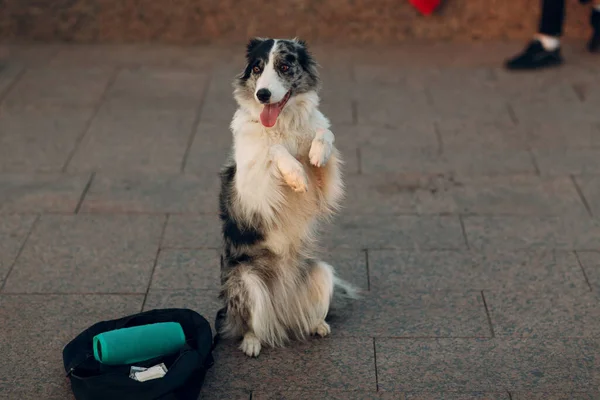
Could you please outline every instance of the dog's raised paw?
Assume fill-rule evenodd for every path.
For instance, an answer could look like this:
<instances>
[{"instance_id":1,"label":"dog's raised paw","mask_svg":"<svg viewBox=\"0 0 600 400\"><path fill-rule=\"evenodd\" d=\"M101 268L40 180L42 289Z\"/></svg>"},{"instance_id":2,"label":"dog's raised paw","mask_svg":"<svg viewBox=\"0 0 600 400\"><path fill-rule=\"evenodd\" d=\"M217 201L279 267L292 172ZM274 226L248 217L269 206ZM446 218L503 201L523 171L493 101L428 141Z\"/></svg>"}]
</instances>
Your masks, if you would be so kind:
<instances>
[{"instance_id":1,"label":"dog's raised paw","mask_svg":"<svg viewBox=\"0 0 600 400\"><path fill-rule=\"evenodd\" d=\"M331 144L321 138L317 138L312 141L311 147L309 153L309 158L311 165L318 167L325 166L331 155Z\"/></svg>"},{"instance_id":2,"label":"dog's raised paw","mask_svg":"<svg viewBox=\"0 0 600 400\"><path fill-rule=\"evenodd\" d=\"M260 354L261 348L261 344L259 339L255 335L251 334L246 334L243 339L242 344L241 342L240 348L247 356L252 357L256 357Z\"/></svg>"},{"instance_id":3,"label":"dog's raised paw","mask_svg":"<svg viewBox=\"0 0 600 400\"><path fill-rule=\"evenodd\" d=\"M323 321L315 328L315 334L321 337L325 337L329 335L331 333L331 329L329 324L327 322Z\"/></svg>"},{"instance_id":4,"label":"dog's raised paw","mask_svg":"<svg viewBox=\"0 0 600 400\"><path fill-rule=\"evenodd\" d=\"M308 179L306 174L301 164L297 163L282 175L287 185L292 188L296 192L303 193L308 191Z\"/></svg>"}]
</instances>

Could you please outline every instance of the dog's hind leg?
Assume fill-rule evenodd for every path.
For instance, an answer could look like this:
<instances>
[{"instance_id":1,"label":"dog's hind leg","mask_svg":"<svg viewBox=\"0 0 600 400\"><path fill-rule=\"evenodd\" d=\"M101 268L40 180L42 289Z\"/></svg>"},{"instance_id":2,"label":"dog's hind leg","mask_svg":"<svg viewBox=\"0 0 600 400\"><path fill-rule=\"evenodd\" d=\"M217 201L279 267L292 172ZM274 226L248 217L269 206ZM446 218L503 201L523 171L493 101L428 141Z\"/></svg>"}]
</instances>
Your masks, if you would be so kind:
<instances>
[{"instance_id":1,"label":"dog's hind leg","mask_svg":"<svg viewBox=\"0 0 600 400\"><path fill-rule=\"evenodd\" d=\"M331 300L333 295L335 274L332 266L322 261L311 261L311 269L309 273L308 286L308 294L313 308L311 334L324 337L330 334L331 330L330 326L325 320L328 313Z\"/></svg>"}]
</instances>

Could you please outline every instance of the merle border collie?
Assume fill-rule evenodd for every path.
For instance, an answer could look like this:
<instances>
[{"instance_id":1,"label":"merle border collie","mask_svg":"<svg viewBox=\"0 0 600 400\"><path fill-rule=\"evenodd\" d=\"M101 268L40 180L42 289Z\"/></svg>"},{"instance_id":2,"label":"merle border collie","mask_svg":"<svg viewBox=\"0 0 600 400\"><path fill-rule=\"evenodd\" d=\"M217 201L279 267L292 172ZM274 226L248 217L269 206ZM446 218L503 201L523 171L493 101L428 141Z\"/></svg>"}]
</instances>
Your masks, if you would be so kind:
<instances>
[{"instance_id":1,"label":"merle border collie","mask_svg":"<svg viewBox=\"0 0 600 400\"><path fill-rule=\"evenodd\" d=\"M310 335L327 336L331 329L326 320L334 292L356 298L356 289L337 277L332 266L317 258L316 232L319 222L328 219L338 209L344 193L341 170L342 161L335 144L328 119L318 110L320 80L316 64L303 41L254 38L247 44L247 66L234 82L234 96L239 106L230 125L233 136L232 154L221 172L220 217L222 222L223 244L221 259L221 294L225 307L218 318L218 332L224 338L242 338L240 349L248 356L258 356L263 345L282 346L290 339L302 339Z\"/></svg>"}]
</instances>

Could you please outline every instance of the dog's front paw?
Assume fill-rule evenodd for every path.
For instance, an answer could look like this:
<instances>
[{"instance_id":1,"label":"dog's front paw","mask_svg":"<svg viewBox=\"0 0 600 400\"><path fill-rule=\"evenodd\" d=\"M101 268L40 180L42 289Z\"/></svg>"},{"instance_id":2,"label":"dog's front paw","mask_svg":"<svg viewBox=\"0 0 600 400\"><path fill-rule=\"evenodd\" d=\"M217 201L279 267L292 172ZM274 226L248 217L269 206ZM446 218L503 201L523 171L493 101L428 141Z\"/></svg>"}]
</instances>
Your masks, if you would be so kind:
<instances>
[{"instance_id":1,"label":"dog's front paw","mask_svg":"<svg viewBox=\"0 0 600 400\"><path fill-rule=\"evenodd\" d=\"M329 335L331 333L331 329L328 323L324 321L323 321L315 328L314 333L315 334L321 337L325 337Z\"/></svg>"},{"instance_id":2,"label":"dog's front paw","mask_svg":"<svg viewBox=\"0 0 600 400\"><path fill-rule=\"evenodd\" d=\"M256 357L260 354L261 348L261 344L259 339L255 335L251 333L247 333L244 337L242 342L240 348L247 356L252 357Z\"/></svg>"},{"instance_id":3,"label":"dog's front paw","mask_svg":"<svg viewBox=\"0 0 600 400\"><path fill-rule=\"evenodd\" d=\"M308 191L308 178L301 164L296 161L295 163L291 164L282 172L283 178L287 185L292 188L296 192L303 193Z\"/></svg>"},{"instance_id":4,"label":"dog's front paw","mask_svg":"<svg viewBox=\"0 0 600 400\"><path fill-rule=\"evenodd\" d=\"M324 136L318 134L316 138L312 142L309 154L310 163L314 166L319 167L325 166L331 155L332 149L332 144L324 138Z\"/></svg>"}]
</instances>

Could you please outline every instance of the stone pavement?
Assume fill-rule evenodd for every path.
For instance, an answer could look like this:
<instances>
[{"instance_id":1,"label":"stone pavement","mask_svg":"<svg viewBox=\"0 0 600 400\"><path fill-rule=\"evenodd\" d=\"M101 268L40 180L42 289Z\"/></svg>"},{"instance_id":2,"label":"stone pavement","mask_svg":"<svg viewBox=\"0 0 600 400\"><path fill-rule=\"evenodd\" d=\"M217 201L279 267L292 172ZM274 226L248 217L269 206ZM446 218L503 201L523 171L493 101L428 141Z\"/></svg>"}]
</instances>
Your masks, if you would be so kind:
<instances>
[{"instance_id":1,"label":"stone pavement","mask_svg":"<svg viewBox=\"0 0 600 400\"><path fill-rule=\"evenodd\" d=\"M363 288L365 297L334 323L332 337L263 352L258 359L248 359L230 343L216 349L216 364L207 377L202 399L600 399L600 59L582 53L583 43L572 44L566 67L541 73L508 74L498 67L503 58L520 49L523 43L459 45L414 44L390 48L318 48L314 50L323 66L323 109L333 122L333 130L346 160L347 199L344 210L323 236L327 258L342 276ZM234 110L229 81L242 67L242 49L154 47L14 46L0 48L0 399L71 399L61 363L61 348L80 331L95 322L158 307L191 307L211 319L217 309L219 227L216 218L217 172L231 142L227 126Z\"/></svg>"}]
</instances>

